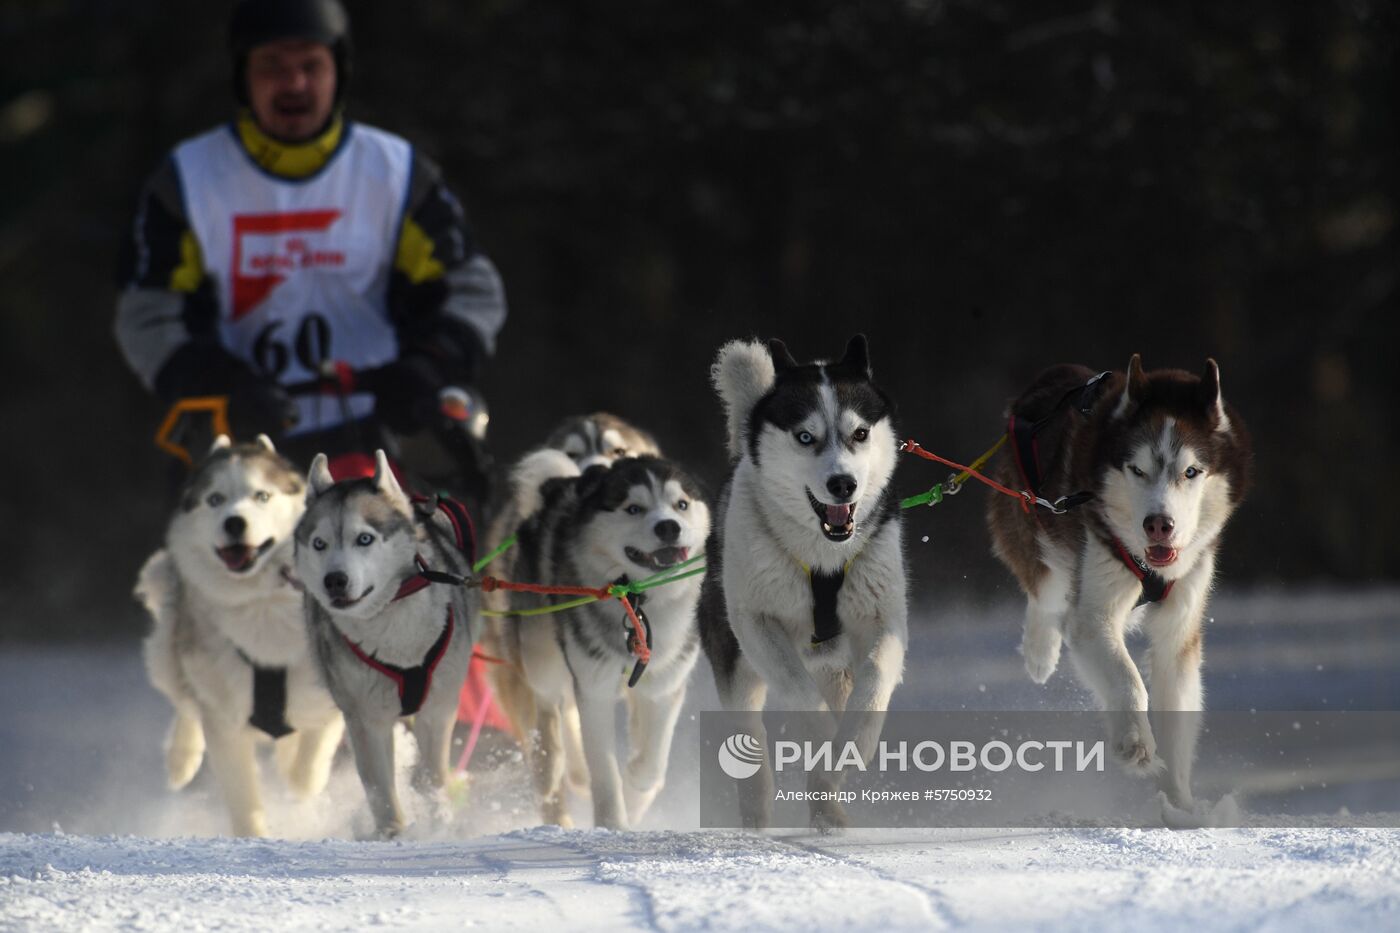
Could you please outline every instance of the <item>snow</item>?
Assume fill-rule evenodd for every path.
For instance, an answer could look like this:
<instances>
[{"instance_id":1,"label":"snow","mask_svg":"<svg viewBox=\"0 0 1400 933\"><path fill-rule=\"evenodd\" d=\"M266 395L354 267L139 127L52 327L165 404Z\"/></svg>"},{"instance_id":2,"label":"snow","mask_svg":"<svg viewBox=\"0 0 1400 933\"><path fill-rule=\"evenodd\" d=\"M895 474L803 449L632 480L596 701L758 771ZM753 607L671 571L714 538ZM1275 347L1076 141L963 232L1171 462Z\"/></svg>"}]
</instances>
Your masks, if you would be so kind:
<instances>
[{"instance_id":1,"label":"snow","mask_svg":"<svg viewBox=\"0 0 1400 933\"><path fill-rule=\"evenodd\" d=\"M509 750L487 751L450 824L431 829L423 819L410 838L390 843L355 841L364 828L363 797L347 757L340 760L326 796L299 807L267 780L269 821L285 839L224 839L224 816L207 773L178 795L164 790L159 748L169 711L143 678L135 644L100 646L6 646L0 653L0 930L92 930L631 929L1083 929L1130 923L1134 929L1286 930L1391 928L1400 905L1400 830L1346 828L1344 813L1309 827L1272 826L1248 816L1241 829L1023 829L853 830L823 837L803 831L751 833L697 829L695 776L698 751L694 712L717 707L704 665L697 672L676 742L668 787L640 832L533 827L527 782ZM1207 689L1213 707L1233 709L1400 709L1398 593L1280 592L1218 595L1206 639ZM1063 670L1043 689L1027 682L1015 654L1019 610L1008 606L919 613L906 683L894 697L899 709L1079 708L1085 695ZM1400 811L1393 779L1366 801Z\"/></svg>"}]
</instances>

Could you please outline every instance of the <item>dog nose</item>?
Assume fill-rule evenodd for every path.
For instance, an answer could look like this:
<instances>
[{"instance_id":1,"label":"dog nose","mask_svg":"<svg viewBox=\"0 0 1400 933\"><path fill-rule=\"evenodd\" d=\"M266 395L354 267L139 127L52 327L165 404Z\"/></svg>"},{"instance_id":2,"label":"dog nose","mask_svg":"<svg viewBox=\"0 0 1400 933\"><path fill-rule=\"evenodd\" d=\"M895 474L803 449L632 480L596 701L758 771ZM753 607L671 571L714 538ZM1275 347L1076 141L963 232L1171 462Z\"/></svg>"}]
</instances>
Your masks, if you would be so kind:
<instances>
[{"instance_id":1,"label":"dog nose","mask_svg":"<svg viewBox=\"0 0 1400 933\"><path fill-rule=\"evenodd\" d=\"M1164 542L1170 539L1174 528L1174 521L1171 517L1161 514L1151 514L1144 520L1143 525L1150 541L1157 542Z\"/></svg>"},{"instance_id":2,"label":"dog nose","mask_svg":"<svg viewBox=\"0 0 1400 933\"><path fill-rule=\"evenodd\" d=\"M241 516L233 515L227 518L223 525L225 531L228 536L235 539L242 537L246 530L246 521Z\"/></svg>"},{"instance_id":3,"label":"dog nose","mask_svg":"<svg viewBox=\"0 0 1400 933\"><path fill-rule=\"evenodd\" d=\"M827 484L828 491L839 500L845 501L850 499L858 486L855 478L847 474L838 474L829 478Z\"/></svg>"},{"instance_id":4,"label":"dog nose","mask_svg":"<svg viewBox=\"0 0 1400 933\"><path fill-rule=\"evenodd\" d=\"M677 541L680 534L680 526L678 522L674 520L668 519L658 522L654 527L654 531L657 537L666 544L672 544Z\"/></svg>"},{"instance_id":5,"label":"dog nose","mask_svg":"<svg viewBox=\"0 0 1400 933\"><path fill-rule=\"evenodd\" d=\"M326 574L323 581L327 594L333 597L337 597L345 595L349 583L347 574L339 571L334 571Z\"/></svg>"}]
</instances>

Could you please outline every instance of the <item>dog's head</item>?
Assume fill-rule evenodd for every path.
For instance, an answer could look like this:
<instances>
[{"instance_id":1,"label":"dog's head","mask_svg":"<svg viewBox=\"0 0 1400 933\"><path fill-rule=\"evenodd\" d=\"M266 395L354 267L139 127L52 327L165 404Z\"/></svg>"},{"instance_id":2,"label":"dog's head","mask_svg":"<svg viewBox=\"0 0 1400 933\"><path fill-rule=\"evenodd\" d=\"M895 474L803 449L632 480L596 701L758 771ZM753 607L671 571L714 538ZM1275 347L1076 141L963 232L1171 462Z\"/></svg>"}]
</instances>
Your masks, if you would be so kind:
<instances>
[{"instance_id":1,"label":"dog's head","mask_svg":"<svg viewBox=\"0 0 1400 933\"><path fill-rule=\"evenodd\" d=\"M1251 472L1250 441L1240 418L1222 397L1219 366L1211 359L1200 376L1179 370L1143 371L1140 357L1134 354L1125 375L1114 381L1117 392L1102 403L1111 407L1094 456L1102 465L1098 493L1099 513L1110 530L1127 549L1169 579L1183 575L1218 536L1249 485Z\"/></svg>"},{"instance_id":2,"label":"dog's head","mask_svg":"<svg viewBox=\"0 0 1400 933\"><path fill-rule=\"evenodd\" d=\"M289 541L303 510L303 481L293 466L275 451L272 442L263 434L254 443L233 445L225 435L217 438L206 457L199 463L181 491L179 507L168 529L168 546L183 576L204 589L227 589L230 584L255 576L272 563L269 557Z\"/></svg>"},{"instance_id":3,"label":"dog's head","mask_svg":"<svg viewBox=\"0 0 1400 933\"><path fill-rule=\"evenodd\" d=\"M412 504L395 477L382 450L378 450L374 477L333 482L324 453L316 455L308 475L306 511L296 528L295 570L306 591L332 614L341 613L358 618L373 618L393 599L401 583L415 572L414 558L420 548Z\"/></svg>"},{"instance_id":4,"label":"dog's head","mask_svg":"<svg viewBox=\"0 0 1400 933\"><path fill-rule=\"evenodd\" d=\"M641 578L664 570L700 553L710 530L710 512L701 489L691 477L672 462L652 457L618 459L609 467L595 466L575 480L580 512L586 519L577 544L583 549L582 559L597 557L599 563L625 566L632 577Z\"/></svg>"},{"instance_id":5,"label":"dog's head","mask_svg":"<svg viewBox=\"0 0 1400 933\"><path fill-rule=\"evenodd\" d=\"M562 451L570 457L582 472L595 465L608 465L622 457L660 456L659 446L650 434L609 413L598 412L588 415L568 418L555 427L546 440L545 447Z\"/></svg>"},{"instance_id":6,"label":"dog's head","mask_svg":"<svg viewBox=\"0 0 1400 933\"><path fill-rule=\"evenodd\" d=\"M898 445L892 421L893 405L888 396L873 383L866 338L860 334L850 340L840 361L798 365L780 340L770 341L769 350L774 369L774 382L749 413L746 432L747 454L762 475L763 495L788 517L837 545L853 541L889 482L895 466Z\"/></svg>"}]
</instances>

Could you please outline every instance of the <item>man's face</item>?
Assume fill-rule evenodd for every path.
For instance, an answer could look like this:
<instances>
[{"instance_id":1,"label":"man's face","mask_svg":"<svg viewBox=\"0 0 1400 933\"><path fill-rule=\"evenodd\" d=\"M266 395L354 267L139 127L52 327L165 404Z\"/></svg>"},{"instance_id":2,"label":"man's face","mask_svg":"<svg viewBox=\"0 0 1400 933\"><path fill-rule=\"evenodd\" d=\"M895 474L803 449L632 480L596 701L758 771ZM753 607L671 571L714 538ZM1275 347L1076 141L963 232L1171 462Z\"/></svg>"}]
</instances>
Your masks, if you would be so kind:
<instances>
[{"instance_id":1,"label":"man's face","mask_svg":"<svg viewBox=\"0 0 1400 933\"><path fill-rule=\"evenodd\" d=\"M263 131L281 141L295 143L310 140L325 126L333 109L337 76L334 57L330 47L302 39L281 39L258 46L250 52L247 65L247 80L250 105L254 118Z\"/></svg>"}]
</instances>

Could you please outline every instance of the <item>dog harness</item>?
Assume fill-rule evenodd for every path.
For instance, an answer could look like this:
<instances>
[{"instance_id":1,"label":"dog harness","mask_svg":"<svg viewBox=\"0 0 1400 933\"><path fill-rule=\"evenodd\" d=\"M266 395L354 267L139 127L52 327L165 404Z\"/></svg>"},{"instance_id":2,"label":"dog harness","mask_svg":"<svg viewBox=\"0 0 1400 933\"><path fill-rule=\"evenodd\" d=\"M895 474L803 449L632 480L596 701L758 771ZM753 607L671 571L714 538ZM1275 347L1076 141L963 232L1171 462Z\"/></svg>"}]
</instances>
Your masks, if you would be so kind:
<instances>
[{"instance_id":1,"label":"dog harness","mask_svg":"<svg viewBox=\"0 0 1400 933\"><path fill-rule=\"evenodd\" d=\"M1109 372L1105 371L1094 376L1083 385L1071 390L1041 419L1032 423L1019 418L1013 413L1009 416L1007 432L1011 439L1016 462L1027 490L1037 499L1038 504L1047 505L1041 496L1043 480L1038 444L1038 434L1068 406L1087 417L1095 404ZM1059 498L1048 506L1053 513L1060 514L1094 499L1092 491L1081 491Z\"/></svg>"},{"instance_id":2,"label":"dog harness","mask_svg":"<svg viewBox=\"0 0 1400 933\"><path fill-rule=\"evenodd\" d=\"M633 610L642 625L646 646L650 650L653 645L653 632L650 622L643 609L646 593L635 593L630 596L620 595L618 600L629 600ZM628 653L635 655L637 651L636 634L625 611L622 622L626 635L626 645ZM646 669L647 663L639 658L634 665L627 684L629 688L634 687ZM630 582L629 577L625 574L613 582L615 586L627 586Z\"/></svg>"},{"instance_id":3,"label":"dog harness","mask_svg":"<svg viewBox=\"0 0 1400 933\"><path fill-rule=\"evenodd\" d=\"M842 627L836 609L838 596L844 583L847 565L833 573L808 569L808 573L814 606L813 611L813 631L810 644L816 646L834 638L841 633Z\"/></svg>"},{"instance_id":4,"label":"dog harness","mask_svg":"<svg viewBox=\"0 0 1400 933\"><path fill-rule=\"evenodd\" d=\"M253 709L247 723L275 739L279 739L295 731L287 722L285 716L287 700L287 667L272 667L260 665L243 651L235 648L239 656L253 671Z\"/></svg>"},{"instance_id":5,"label":"dog harness","mask_svg":"<svg viewBox=\"0 0 1400 933\"><path fill-rule=\"evenodd\" d=\"M1167 598L1175 581L1166 580L1139 558L1131 553L1121 542L1113 537L1110 547L1119 559L1138 579L1143 589L1135 607L1150 603L1157 603Z\"/></svg>"},{"instance_id":6,"label":"dog harness","mask_svg":"<svg viewBox=\"0 0 1400 933\"><path fill-rule=\"evenodd\" d=\"M383 662L366 652L347 636L341 633L346 644L361 661L393 680L400 698L401 716L410 716L419 711L431 687L433 673L448 649L455 627L454 609L449 605L443 630L419 665L405 668ZM454 545L471 566L475 557L475 540L474 527L469 512L460 502L442 495L430 497L414 496L412 502L419 517L432 529L431 516L440 510L448 519L453 531ZM466 577L449 571L434 571L420 553L414 555L416 572L401 583L393 601L397 601L418 592L434 583L463 584Z\"/></svg>"}]
</instances>

